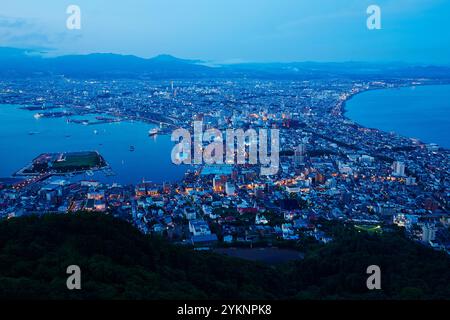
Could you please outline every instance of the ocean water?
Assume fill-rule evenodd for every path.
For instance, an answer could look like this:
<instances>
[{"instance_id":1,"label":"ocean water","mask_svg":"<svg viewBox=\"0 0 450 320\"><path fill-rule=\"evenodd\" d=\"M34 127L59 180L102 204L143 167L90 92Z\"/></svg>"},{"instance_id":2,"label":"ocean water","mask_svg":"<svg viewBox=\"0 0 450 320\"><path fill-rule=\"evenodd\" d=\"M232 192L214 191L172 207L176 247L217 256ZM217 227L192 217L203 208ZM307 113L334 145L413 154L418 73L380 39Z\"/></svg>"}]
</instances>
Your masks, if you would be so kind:
<instances>
[{"instance_id":1,"label":"ocean water","mask_svg":"<svg viewBox=\"0 0 450 320\"><path fill-rule=\"evenodd\" d=\"M362 93L355 96L346 103L346 116L352 120L366 127L375 128L388 132L395 132L405 137L416 138L426 143L435 143L445 148L450 148L450 85L435 85L431 86L426 86L408 87L396 89L373 90Z\"/></svg>"},{"instance_id":2,"label":"ocean water","mask_svg":"<svg viewBox=\"0 0 450 320\"><path fill-rule=\"evenodd\" d=\"M67 152L97 150L109 164L114 172L115 176L107 176L99 172L91 176L85 175L77 178L96 179L110 183L115 182L123 184L134 184L144 180L159 183L166 181L176 181L182 178L187 167L174 165L171 160L171 151L174 145L170 140L170 136L161 136L149 137L148 132L154 125L140 122L122 121L124 122L89 125L67 123L66 118L44 118L36 119L32 116L37 112L20 109L17 105L0 105L0 177L8 177L27 164L38 155L45 152ZM90 116L82 116L81 119L94 119L95 115ZM130 146L134 146L134 151L130 151Z\"/></svg>"}]
</instances>

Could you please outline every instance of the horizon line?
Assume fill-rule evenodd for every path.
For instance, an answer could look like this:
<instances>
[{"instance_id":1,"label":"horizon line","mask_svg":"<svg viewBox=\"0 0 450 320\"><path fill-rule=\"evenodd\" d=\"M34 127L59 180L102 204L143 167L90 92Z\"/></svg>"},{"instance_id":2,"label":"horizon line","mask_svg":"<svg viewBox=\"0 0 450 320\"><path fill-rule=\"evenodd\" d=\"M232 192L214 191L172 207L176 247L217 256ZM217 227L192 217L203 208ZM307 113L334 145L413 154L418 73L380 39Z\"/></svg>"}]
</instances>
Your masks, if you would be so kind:
<instances>
[{"instance_id":1,"label":"horizon line","mask_svg":"<svg viewBox=\"0 0 450 320\"><path fill-rule=\"evenodd\" d=\"M64 53L52 55L50 52L56 49L50 48L15 47L7 46L0 46L0 49L10 49L24 52L35 53L45 58L54 58L72 56L106 55L113 55L127 57L133 57L146 60L150 60L162 57L166 57L187 62L209 66L245 65L258 64L285 64L306 63L329 64L364 64L387 65L399 65L427 67L431 66L436 67L450 67L450 62L438 64L426 62L419 62L389 61L350 60L329 60L325 61L317 60L304 60L276 61L272 60L264 61L252 61L236 59L229 59L220 61L210 60L206 60L199 58L184 58L168 53L162 53L152 56L147 57L140 55L130 53L102 52L74 53Z\"/></svg>"}]
</instances>

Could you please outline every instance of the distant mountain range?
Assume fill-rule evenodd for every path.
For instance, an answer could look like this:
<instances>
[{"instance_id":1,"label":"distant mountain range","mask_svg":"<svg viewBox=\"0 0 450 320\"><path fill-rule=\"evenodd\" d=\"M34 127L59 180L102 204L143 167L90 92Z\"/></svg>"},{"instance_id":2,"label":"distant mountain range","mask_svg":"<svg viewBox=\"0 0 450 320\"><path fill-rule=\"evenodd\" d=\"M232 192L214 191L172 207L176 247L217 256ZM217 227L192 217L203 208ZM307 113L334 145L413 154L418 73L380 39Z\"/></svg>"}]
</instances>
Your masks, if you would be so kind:
<instances>
[{"instance_id":1,"label":"distant mountain range","mask_svg":"<svg viewBox=\"0 0 450 320\"><path fill-rule=\"evenodd\" d=\"M194 78L249 78L272 79L305 79L338 77L359 78L363 77L374 78L384 77L391 78L402 77L450 79L450 66L415 65L400 63L386 63L346 62L321 63L317 62L267 63L245 63L210 66L200 60L191 60L181 59L168 55L160 55L154 58L146 59L131 55L123 55L107 53L99 53L83 55L70 55L54 57L47 57L38 51L5 47L0 47L0 77L21 77L62 75L71 77L92 78L119 77L141 77L159 79Z\"/></svg>"}]
</instances>

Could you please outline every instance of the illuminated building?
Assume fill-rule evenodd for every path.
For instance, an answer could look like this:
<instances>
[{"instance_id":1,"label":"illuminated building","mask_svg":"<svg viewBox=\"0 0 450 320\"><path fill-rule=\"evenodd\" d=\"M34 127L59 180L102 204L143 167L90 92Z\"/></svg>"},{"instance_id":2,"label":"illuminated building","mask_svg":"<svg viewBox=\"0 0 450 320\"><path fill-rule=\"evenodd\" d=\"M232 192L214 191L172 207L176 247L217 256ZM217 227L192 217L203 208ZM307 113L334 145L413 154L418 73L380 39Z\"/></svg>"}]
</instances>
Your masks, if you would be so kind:
<instances>
[{"instance_id":1,"label":"illuminated building","mask_svg":"<svg viewBox=\"0 0 450 320\"><path fill-rule=\"evenodd\" d=\"M398 161L394 161L393 165L392 166L393 172L393 176L400 177L404 177L405 175L405 164L402 162Z\"/></svg>"}]
</instances>

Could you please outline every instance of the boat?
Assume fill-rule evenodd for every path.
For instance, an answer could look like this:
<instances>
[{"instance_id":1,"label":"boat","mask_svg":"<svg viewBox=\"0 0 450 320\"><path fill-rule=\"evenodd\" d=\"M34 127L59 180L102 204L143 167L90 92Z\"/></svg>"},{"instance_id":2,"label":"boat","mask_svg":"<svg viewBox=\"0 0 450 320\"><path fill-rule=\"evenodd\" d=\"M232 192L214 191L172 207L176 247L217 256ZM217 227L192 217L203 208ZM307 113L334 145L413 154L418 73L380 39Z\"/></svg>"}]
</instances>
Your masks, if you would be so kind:
<instances>
[{"instance_id":1,"label":"boat","mask_svg":"<svg viewBox=\"0 0 450 320\"><path fill-rule=\"evenodd\" d=\"M153 136L158 134L159 130L155 128L150 130L149 130L148 134L150 135L148 136Z\"/></svg>"},{"instance_id":2,"label":"boat","mask_svg":"<svg viewBox=\"0 0 450 320\"><path fill-rule=\"evenodd\" d=\"M135 150L135 147L134 146L130 146L130 150L131 152Z\"/></svg>"},{"instance_id":3,"label":"boat","mask_svg":"<svg viewBox=\"0 0 450 320\"><path fill-rule=\"evenodd\" d=\"M35 113L33 117L36 119L38 119L44 116L44 114L42 113L36 113L36 115Z\"/></svg>"}]
</instances>

